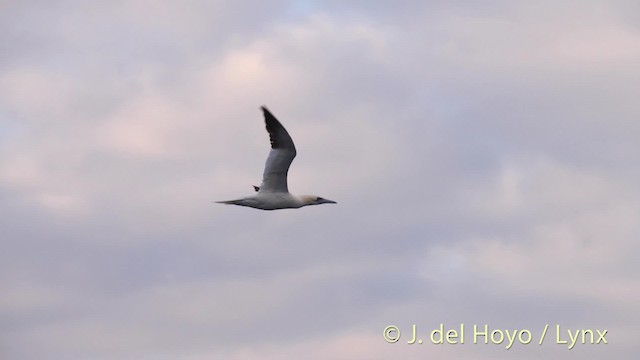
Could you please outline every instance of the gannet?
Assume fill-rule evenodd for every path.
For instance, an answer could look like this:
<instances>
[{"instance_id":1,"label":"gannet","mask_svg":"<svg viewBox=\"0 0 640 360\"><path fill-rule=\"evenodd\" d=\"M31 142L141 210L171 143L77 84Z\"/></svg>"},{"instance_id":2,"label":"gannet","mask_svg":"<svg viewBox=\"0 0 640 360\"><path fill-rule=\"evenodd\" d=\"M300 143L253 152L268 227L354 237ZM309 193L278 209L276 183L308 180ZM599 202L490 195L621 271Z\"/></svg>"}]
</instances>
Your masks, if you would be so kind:
<instances>
[{"instance_id":1,"label":"gannet","mask_svg":"<svg viewBox=\"0 0 640 360\"><path fill-rule=\"evenodd\" d=\"M324 204L335 204L337 202L314 195L294 195L289 193L287 183L287 174L290 166L297 153L292 139L286 130L264 105L262 108L266 126L270 139L271 149L265 164L262 183L259 187L254 185L255 195L234 200L222 201L217 201L217 203L245 206L265 210L272 210L292 208L299 208L304 206Z\"/></svg>"}]
</instances>

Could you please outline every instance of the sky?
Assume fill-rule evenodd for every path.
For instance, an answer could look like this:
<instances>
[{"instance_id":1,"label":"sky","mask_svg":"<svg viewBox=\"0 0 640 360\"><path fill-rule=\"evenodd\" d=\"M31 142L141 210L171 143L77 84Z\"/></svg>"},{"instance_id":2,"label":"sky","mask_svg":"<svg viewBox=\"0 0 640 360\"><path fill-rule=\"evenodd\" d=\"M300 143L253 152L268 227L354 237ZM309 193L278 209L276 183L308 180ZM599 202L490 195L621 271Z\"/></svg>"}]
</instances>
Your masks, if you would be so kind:
<instances>
[{"instance_id":1,"label":"sky","mask_svg":"<svg viewBox=\"0 0 640 360\"><path fill-rule=\"evenodd\" d=\"M106 2L25 0L0 2L0 356L8 360L161 359L289 360L476 359L632 359L640 350L640 166L640 4L632 0L502 1L210 1L126 0ZM287 128L299 152L289 172L289 189L296 194L316 194L339 203L293 210L265 211L213 203L251 194L259 184L269 145L259 106L266 105ZM444 332L463 326L464 344L434 344L429 335L442 324ZM589 334L596 335L571 347L570 334ZM496 335L474 338L474 325ZM414 324L423 343L410 344ZM505 334L520 334L510 348Z\"/></svg>"}]
</instances>

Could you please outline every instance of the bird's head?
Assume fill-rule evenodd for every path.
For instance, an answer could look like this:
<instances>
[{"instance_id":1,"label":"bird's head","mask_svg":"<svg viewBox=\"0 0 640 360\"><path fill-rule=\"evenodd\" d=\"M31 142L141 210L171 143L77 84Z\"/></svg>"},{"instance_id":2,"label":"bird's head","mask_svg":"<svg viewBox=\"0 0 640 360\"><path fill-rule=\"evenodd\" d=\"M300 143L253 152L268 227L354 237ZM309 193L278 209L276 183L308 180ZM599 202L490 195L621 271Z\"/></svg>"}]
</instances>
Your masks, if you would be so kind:
<instances>
[{"instance_id":1,"label":"bird's head","mask_svg":"<svg viewBox=\"0 0 640 360\"><path fill-rule=\"evenodd\" d=\"M302 195L300 197L303 203L302 207L303 206L316 205L325 204L337 204L337 202L327 199L314 195Z\"/></svg>"}]
</instances>

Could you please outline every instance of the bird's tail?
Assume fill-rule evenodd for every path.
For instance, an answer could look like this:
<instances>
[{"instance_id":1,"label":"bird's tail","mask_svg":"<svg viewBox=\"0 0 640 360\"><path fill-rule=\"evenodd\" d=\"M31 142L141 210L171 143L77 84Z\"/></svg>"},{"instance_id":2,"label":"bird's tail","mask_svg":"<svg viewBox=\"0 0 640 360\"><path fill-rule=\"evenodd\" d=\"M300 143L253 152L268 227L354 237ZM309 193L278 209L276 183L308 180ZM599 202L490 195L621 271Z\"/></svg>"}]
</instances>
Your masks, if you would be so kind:
<instances>
[{"instance_id":1,"label":"bird's tail","mask_svg":"<svg viewBox=\"0 0 640 360\"><path fill-rule=\"evenodd\" d=\"M240 205L241 199L239 199L237 200L218 201L215 201L215 203L226 204Z\"/></svg>"}]
</instances>

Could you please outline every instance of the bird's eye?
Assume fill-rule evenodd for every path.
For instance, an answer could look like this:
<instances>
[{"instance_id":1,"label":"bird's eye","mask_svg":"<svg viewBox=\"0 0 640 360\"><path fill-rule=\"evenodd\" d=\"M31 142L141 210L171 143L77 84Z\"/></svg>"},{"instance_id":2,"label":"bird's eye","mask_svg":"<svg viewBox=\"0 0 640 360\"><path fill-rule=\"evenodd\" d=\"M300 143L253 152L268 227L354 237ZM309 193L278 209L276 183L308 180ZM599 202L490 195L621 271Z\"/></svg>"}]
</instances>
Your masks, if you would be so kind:
<instances>
[{"instance_id":1,"label":"bird's eye","mask_svg":"<svg viewBox=\"0 0 640 360\"><path fill-rule=\"evenodd\" d=\"M316 201L318 201L325 200L323 198L319 197L317 197Z\"/></svg>"}]
</instances>

